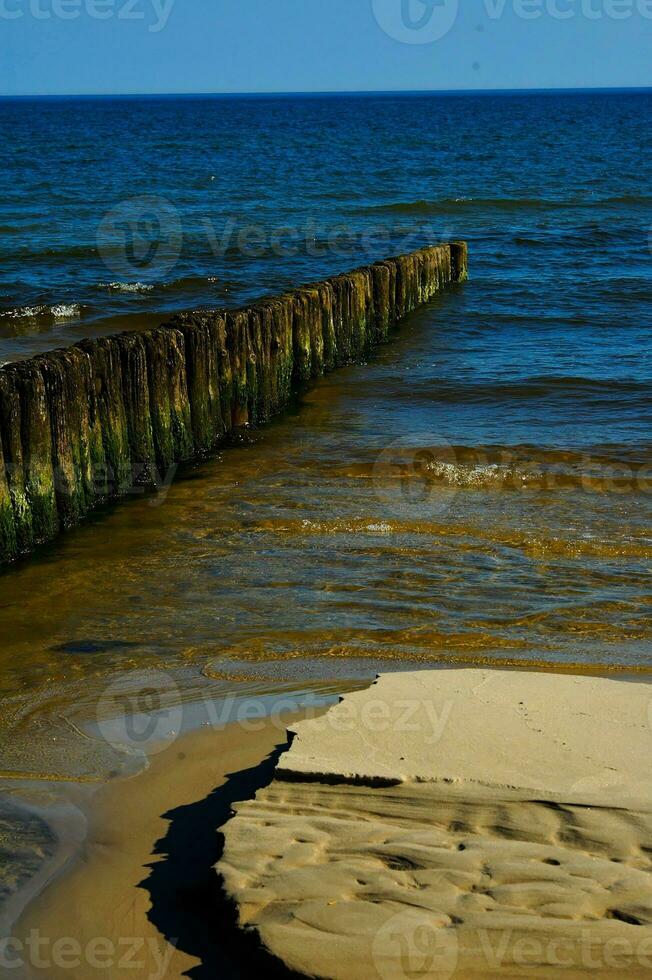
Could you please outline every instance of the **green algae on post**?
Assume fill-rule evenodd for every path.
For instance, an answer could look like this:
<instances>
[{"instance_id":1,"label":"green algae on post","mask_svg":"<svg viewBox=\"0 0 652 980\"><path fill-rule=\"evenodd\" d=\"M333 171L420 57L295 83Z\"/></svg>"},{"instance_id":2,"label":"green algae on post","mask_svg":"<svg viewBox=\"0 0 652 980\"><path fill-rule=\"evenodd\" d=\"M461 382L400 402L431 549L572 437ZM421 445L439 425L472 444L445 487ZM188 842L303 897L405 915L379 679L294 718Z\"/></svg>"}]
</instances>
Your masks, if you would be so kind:
<instances>
[{"instance_id":1,"label":"green algae on post","mask_svg":"<svg viewBox=\"0 0 652 980\"><path fill-rule=\"evenodd\" d=\"M10 558L14 557L17 552L17 546L14 516L2 444L2 440L0 438L0 554Z\"/></svg>"},{"instance_id":2,"label":"green algae on post","mask_svg":"<svg viewBox=\"0 0 652 980\"><path fill-rule=\"evenodd\" d=\"M1 437L3 448L5 482L9 492L13 515L15 547L17 552L29 551L33 546L32 517L25 490L20 399L16 383L16 372L12 365L0 370L0 415ZM12 552L8 550L2 554L5 560L14 556ZM8 546L11 536L6 539Z\"/></svg>"},{"instance_id":3,"label":"green algae on post","mask_svg":"<svg viewBox=\"0 0 652 980\"><path fill-rule=\"evenodd\" d=\"M53 538L59 529L59 522L55 490L55 475L50 413L46 389L37 359L14 365L21 415L21 436L23 443L23 471L25 500L31 516L32 536L33 545Z\"/></svg>"},{"instance_id":4,"label":"green algae on post","mask_svg":"<svg viewBox=\"0 0 652 980\"><path fill-rule=\"evenodd\" d=\"M292 395L334 368L364 359L401 319L450 284L467 279L467 247L463 241L429 247L298 288L279 297L266 298L244 309L181 314L153 330L83 341L73 347L0 368L0 562L8 562L80 522L96 505L128 494L138 487L153 487L179 463L215 449L225 437L244 426L262 424L287 405Z\"/></svg>"}]
</instances>

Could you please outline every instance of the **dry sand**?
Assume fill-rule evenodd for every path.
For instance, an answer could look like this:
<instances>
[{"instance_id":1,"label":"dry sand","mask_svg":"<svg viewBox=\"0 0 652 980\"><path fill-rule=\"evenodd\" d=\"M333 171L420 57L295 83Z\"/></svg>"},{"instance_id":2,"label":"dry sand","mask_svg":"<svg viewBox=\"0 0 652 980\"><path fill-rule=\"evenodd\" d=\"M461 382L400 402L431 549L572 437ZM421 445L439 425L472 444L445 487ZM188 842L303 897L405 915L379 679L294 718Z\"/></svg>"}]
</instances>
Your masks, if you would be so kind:
<instances>
[{"instance_id":1,"label":"dry sand","mask_svg":"<svg viewBox=\"0 0 652 980\"><path fill-rule=\"evenodd\" d=\"M255 931L267 950L301 975L344 980L510 976L624 978L652 976L652 777L651 687L646 684L584 677L489 670L445 670L383 676L369 691L348 695L322 719L299 722L291 749L281 757L273 782L252 800L238 805L236 815L225 827L226 847L218 867L228 894L238 905L241 927Z\"/></svg>"}]
</instances>

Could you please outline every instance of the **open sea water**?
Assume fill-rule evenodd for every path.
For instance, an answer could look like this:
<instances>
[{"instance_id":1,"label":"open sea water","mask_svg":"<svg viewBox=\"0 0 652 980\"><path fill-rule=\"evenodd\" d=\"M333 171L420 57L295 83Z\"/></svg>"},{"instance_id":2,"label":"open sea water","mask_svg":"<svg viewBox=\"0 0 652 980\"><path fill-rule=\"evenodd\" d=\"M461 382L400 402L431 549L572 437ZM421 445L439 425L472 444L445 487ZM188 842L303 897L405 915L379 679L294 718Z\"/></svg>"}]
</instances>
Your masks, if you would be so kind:
<instances>
[{"instance_id":1,"label":"open sea water","mask_svg":"<svg viewBox=\"0 0 652 980\"><path fill-rule=\"evenodd\" d=\"M149 326L175 310L235 304L453 236L470 242L470 278L413 315L369 363L331 374L270 425L183 472L164 493L123 503L2 574L0 596L0 769L10 790L24 779L101 779L116 768L115 747L101 723L118 683L173 688L178 701L247 684L316 686L370 676L378 666L513 663L599 670L652 668L651 566L652 418L652 96L649 92L521 95L34 100L0 101L0 362L96 334Z\"/></svg>"}]
</instances>

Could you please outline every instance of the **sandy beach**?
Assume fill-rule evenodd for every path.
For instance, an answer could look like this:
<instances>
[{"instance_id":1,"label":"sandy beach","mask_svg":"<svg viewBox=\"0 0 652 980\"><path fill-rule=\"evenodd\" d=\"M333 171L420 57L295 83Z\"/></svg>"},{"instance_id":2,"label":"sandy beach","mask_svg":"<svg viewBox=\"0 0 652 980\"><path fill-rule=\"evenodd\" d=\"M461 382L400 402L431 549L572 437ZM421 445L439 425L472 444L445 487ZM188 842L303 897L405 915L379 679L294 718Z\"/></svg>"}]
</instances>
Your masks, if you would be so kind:
<instances>
[{"instance_id":1,"label":"sandy beach","mask_svg":"<svg viewBox=\"0 0 652 980\"><path fill-rule=\"evenodd\" d=\"M646 682L528 671L477 669L448 669L384 674L365 690L347 694L330 709L187 733L151 759L147 771L110 782L93 797L87 808L88 832L82 848L29 906L13 931L15 945L6 953L12 977L87 980L100 975L175 980L182 977L306 976L337 980L473 977L649 977L652 973L652 770L649 753L651 688Z\"/></svg>"},{"instance_id":2,"label":"sandy beach","mask_svg":"<svg viewBox=\"0 0 652 980\"><path fill-rule=\"evenodd\" d=\"M231 963L228 940L213 907L219 882L212 867L220 853L217 827L229 817L232 800L248 798L261 783L271 778L273 764L280 748L287 744L285 731L276 719L251 726L230 725L222 730L206 729L185 735L166 750L151 757L149 769L136 776L112 782L99 791L88 811L88 833L82 851L28 907L14 931L21 952L12 948L6 962L22 960L23 970L11 968L12 977L46 977L50 980L85 980L99 976L159 979L241 975ZM30 935L43 942L30 944Z\"/></svg>"},{"instance_id":3,"label":"sandy beach","mask_svg":"<svg viewBox=\"0 0 652 980\"><path fill-rule=\"evenodd\" d=\"M257 932L267 950L299 975L340 980L506 976L647 977L652 969L652 769L650 761L650 687L646 684L576 676L484 670L447 670L385 675L367 691L345 696L325 717L296 725L293 745L280 759L273 782L251 801L237 805L235 818L225 826L226 848L219 866L228 893L238 905L241 927Z\"/></svg>"}]
</instances>

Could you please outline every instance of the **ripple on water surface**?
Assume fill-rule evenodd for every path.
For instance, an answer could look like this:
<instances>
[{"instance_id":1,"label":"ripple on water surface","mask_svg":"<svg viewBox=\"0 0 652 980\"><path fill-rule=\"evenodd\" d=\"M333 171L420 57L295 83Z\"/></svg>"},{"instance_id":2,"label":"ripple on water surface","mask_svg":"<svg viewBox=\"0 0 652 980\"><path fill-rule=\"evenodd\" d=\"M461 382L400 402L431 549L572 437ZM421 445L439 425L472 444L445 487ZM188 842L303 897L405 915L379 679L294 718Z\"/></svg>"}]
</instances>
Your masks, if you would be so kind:
<instances>
[{"instance_id":1,"label":"ripple on water surface","mask_svg":"<svg viewBox=\"0 0 652 980\"><path fill-rule=\"evenodd\" d=\"M414 316L369 364L333 374L267 429L186 471L164 497L128 501L3 575L0 605L0 684L6 708L0 726L4 772L87 779L102 778L125 762L113 746L97 738L98 705L116 677L169 671L184 702L260 679L262 683L354 683L376 667L457 663L526 663L602 669L652 667L650 469L652 327L648 233L652 165L645 155L631 168L631 151L646 138L652 105L649 95L513 98L215 101L107 103L101 107L0 106L0 127L10 128L9 191L0 207L1 236L0 361L77 339L87 333L146 326L173 309L236 303L435 240L462 236L470 241L471 279ZM152 191L141 183L156 158L158 192L176 202L183 223L184 249L179 265L159 280L136 272L131 280L104 267L97 251L97 219L116 203ZM242 249L230 240L215 254L204 231L209 219L219 235L227 218L262 229L301 228L297 251ZM72 131L84 159L98 159L91 184L70 156ZM328 245L329 233L345 221L355 244L344 251ZM27 156L35 166L26 192L17 177ZM57 197L50 185L52 171L63 174Z\"/></svg>"}]
</instances>

